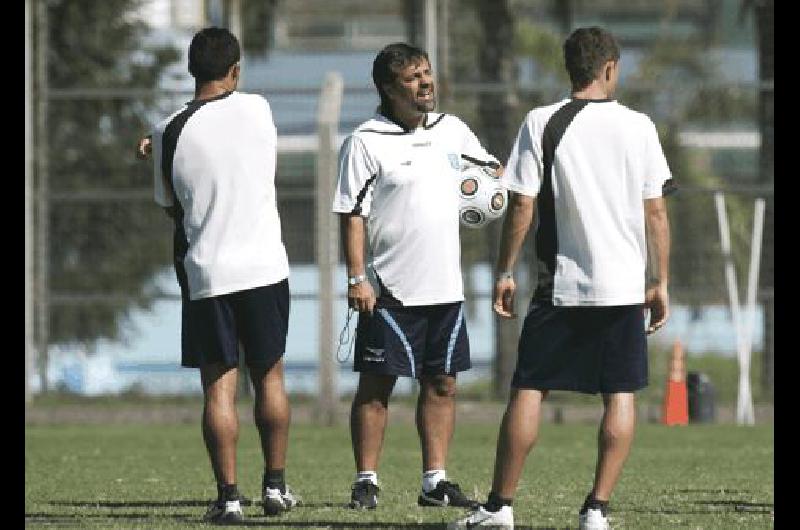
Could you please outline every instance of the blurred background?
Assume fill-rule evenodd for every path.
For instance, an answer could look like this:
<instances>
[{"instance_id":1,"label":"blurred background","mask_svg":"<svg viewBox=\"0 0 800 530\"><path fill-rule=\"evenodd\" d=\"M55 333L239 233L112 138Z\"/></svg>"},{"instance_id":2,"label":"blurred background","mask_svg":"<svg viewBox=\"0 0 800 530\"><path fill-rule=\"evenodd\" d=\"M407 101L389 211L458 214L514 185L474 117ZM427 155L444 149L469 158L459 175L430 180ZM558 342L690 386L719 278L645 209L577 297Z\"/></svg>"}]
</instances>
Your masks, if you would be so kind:
<instances>
[{"instance_id":1,"label":"blurred background","mask_svg":"<svg viewBox=\"0 0 800 530\"><path fill-rule=\"evenodd\" d=\"M395 41L408 41L428 50L437 81L438 111L459 115L498 158L505 161L524 115L534 106L551 103L570 94L560 45L577 26L599 25L613 32L621 44L621 77L617 100L652 117L680 191L668 199L672 229L671 292L674 313L668 325L650 339L651 385L642 395L657 417L673 349L686 352L686 368L709 376L718 406L733 406L747 377L757 409L772 405L774 368L773 195L773 1L767 0L135 0L26 0L26 365L26 404L93 397L128 399L147 397L196 399L201 393L198 371L180 367L180 297L172 266L172 223L153 201L151 164L135 160L136 140L193 96L194 83L186 68L188 44L195 31L210 25L229 27L243 45L241 91L263 94L271 104L279 136L276 184L284 238L291 265L291 312L286 358L287 385L296 400L347 399L356 386L347 344L346 308L343 260L334 256L332 272L318 242L338 237L322 183L331 184L330 162L346 134L373 114L378 101L371 79L372 60L381 47ZM479 230L462 230L468 329L475 368L460 377L462 397L488 401L504 399L513 369L521 320L500 323L491 312L492 269L500 222ZM517 312L524 315L535 275L535 260L530 235L517 270L520 285ZM416 383L401 379L396 392L413 397ZM763 225L759 230L758 199L764 206ZM720 218L719 201L724 200L727 224ZM580 402L583 396L555 397Z\"/></svg>"}]
</instances>

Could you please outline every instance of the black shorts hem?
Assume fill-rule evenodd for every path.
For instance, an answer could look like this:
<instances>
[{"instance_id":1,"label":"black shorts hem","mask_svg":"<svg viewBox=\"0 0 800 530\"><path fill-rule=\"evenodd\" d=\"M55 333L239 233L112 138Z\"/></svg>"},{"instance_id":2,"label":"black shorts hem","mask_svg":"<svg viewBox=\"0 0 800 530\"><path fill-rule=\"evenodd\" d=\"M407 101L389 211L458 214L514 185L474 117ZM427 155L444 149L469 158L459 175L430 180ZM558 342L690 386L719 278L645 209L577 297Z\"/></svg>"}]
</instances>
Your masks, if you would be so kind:
<instances>
[{"instance_id":1,"label":"black shorts hem","mask_svg":"<svg viewBox=\"0 0 800 530\"><path fill-rule=\"evenodd\" d=\"M624 393L635 392L648 387L648 381L632 383L615 383L601 388L571 383L561 382L546 382L528 381L521 383L512 381L511 388L536 390L543 391L568 391L594 395L599 394Z\"/></svg>"},{"instance_id":2,"label":"black shorts hem","mask_svg":"<svg viewBox=\"0 0 800 530\"><path fill-rule=\"evenodd\" d=\"M386 375L400 377L405 377L418 379L423 375L428 376L443 375L454 376L458 373L466 371L472 368L472 366L459 367L452 369L448 372L443 370L436 370L426 371L424 370L418 371L413 374L408 370L394 370L390 368L380 368L372 366L354 365L353 372L380 375Z\"/></svg>"}]
</instances>

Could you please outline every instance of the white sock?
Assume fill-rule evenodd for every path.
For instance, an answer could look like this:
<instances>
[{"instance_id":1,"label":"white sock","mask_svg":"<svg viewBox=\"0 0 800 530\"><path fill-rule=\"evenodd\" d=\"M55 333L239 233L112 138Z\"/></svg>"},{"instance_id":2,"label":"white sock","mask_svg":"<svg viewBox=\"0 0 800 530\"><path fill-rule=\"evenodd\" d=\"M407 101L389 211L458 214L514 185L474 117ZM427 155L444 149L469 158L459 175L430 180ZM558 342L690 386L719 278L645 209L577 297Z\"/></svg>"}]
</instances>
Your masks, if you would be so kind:
<instances>
[{"instance_id":1,"label":"white sock","mask_svg":"<svg viewBox=\"0 0 800 530\"><path fill-rule=\"evenodd\" d=\"M429 470L424 472L422 476L422 488L425 493L429 492L436 488L438 482L446 478L446 474L445 470L441 469L435 470Z\"/></svg>"},{"instance_id":2,"label":"white sock","mask_svg":"<svg viewBox=\"0 0 800 530\"><path fill-rule=\"evenodd\" d=\"M373 471L361 471L356 473L356 482L364 481L368 481L377 486L378 485L377 472Z\"/></svg>"}]
</instances>

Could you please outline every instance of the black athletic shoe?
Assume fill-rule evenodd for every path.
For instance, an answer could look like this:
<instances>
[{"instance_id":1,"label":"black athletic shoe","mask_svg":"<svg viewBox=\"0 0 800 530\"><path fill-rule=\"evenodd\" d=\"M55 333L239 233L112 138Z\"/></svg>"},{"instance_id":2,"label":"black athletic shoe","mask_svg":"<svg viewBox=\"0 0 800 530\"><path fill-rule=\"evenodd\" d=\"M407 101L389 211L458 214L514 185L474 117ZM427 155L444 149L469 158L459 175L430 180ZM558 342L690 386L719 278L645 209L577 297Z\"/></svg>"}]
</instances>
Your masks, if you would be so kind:
<instances>
[{"instance_id":1,"label":"black athletic shoe","mask_svg":"<svg viewBox=\"0 0 800 530\"><path fill-rule=\"evenodd\" d=\"M471 500L466 497L461 490L458 484L450 482L446 480L440 480L435 488L429 492L422 491L418 499L418 505L423 506L450 506L470 508L477 508L479 504L477 501Z\"/></svg>"},{"instance_id":2,"label":"black athletic shoe","mask_svg":"<svg viewBox=\"0 0 800 530\"><path fill-rule=\"evenodd\" d=\"M222 499L216 499L209 507L203 518L204 521L221 525L236 524L241 523L244 519L239 499L226 501Z\"/></svg>"},{"instance_id":3,"label":"black athletic shoe","mask_svg":"<svg viewBox=\"0 0 800 530\"><path fill-rule=\"evenodd\" d=\"M375 509L378 503L378 499L379 487L376 485L369 481L359 481L352 483L351 500L348 506L349 508L358 509Z\"/></svg>"}]
</instances>

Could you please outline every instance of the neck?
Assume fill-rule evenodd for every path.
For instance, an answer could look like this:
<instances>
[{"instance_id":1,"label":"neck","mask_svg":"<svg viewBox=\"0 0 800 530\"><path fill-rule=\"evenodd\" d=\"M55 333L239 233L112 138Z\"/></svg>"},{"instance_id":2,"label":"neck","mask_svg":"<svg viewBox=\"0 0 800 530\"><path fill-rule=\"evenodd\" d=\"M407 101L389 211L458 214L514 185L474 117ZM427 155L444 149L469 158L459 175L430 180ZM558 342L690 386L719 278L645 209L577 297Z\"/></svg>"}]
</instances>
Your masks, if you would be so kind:
<instances>
[{"instance_id":1,"label":"neck","mask_svg":"<svg viewBox=\"0 0 800 530\"><path fill-rule=\"evenodd\" d=\"M403 125L407 130L412 130L418 127L423 124L426 114L425 112L413 112L415 113L403 114L393 114L393 119Z\"/></svg>"},{"instance_id":2,"label":"neck","mask_svg":"<svg viewBox=\"0 0 800 530\"><path fill-rule=\"evenodd\" d=\"M206 82L202 84L196 83L195 90L195 100L205 100L214 98L232 90L232 89L226 79L217 80Z\"/></svg>"},{"instance_id":3,"label":"neck","mask_svg":"<svg viewBox=\"0 0 800 530\"><path fill-rule=\"evenodd\" d=\"M609 99L613 96L601 83L595 80L583 89L577 91L573 91L572 97L576 99Z\"/></svg>"}]
</instances>

